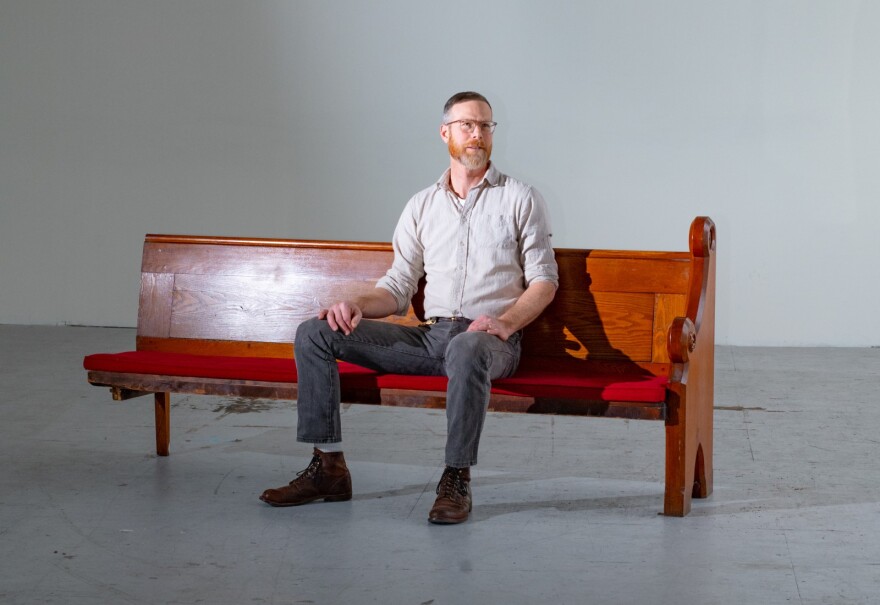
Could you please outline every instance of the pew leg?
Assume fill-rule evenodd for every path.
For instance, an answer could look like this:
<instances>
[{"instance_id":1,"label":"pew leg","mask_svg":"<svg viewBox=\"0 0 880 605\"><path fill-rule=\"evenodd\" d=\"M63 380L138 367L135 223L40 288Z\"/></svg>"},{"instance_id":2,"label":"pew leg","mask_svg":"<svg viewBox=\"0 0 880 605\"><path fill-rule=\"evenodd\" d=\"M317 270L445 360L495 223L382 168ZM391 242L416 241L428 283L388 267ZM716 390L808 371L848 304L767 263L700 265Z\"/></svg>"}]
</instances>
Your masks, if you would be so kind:
<instances>
[{"instance_id":1,"label":"pew leg","mask_svg":"<svg viewBox=\"0 0 880 605\"><path fill-rule=\"evenodd\" d=\"M707 498L713 491L712 463L712 447L713 417L712 402L693 397L687 402L687 388L678 384L669 395L666 425L666 482L664 502L664 515L684 517L690 512L692 498Z\"/></svg>"},{"instance_id":2,"label":"pew leg","mask_svg":"<svg viewBox=\"0 0 880 605\"><path fill-rule=\"evenodd\" d=\"M155 407L156 439L156 451L158 456L168 456L170 443L170 393L154 393Z\"/></svg>"},{"instance_id":3,"label":"pew leg","mask_svg":"<svg viewBox=\"0 0 880 605\"><path fill-rule=\"evenodd\" d=\"M670 426L667 422L666 433L666 468L664 506L663 515L682 517L690 513L694 481L694 466L688 464L688 454L686 429L678 425Z\"/></svg>"},{"instance_id":4,"label":"pew leg","mask_svg":"<svg viewBox=\"0 0 880 605\"><path fill-rule=\"evenodd\" d=\"M700 443L697 448L697 454L695 464L695 472L692 495L693 498L707 498L712 492L711 462L707 464L706 459L711 460L711 448L704 449L704 444Z\"/></svg>"}]
</instances>

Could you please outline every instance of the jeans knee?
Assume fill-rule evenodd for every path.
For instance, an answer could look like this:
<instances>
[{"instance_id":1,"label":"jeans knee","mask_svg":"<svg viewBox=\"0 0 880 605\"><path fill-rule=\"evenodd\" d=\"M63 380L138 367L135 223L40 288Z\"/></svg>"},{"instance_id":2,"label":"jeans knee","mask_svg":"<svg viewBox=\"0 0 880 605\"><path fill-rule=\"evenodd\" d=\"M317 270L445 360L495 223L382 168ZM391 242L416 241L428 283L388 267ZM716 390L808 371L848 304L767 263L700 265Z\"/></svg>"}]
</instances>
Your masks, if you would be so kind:
<instances>
[{"instance_id":1,"label":"jeans knee","mask_svg":"<svg viewBox=\"0 0 880 605\"><path fill-rule=\"evenodd\" d=\"M495 337L483 332L463 332L450 340L446 350L446 363L448 371L453 371L462 369L473 370L488 370L491 359L491 351L488 346L487 340Z\"/></svg>"},{"instance_id":2,"label":"jeans knee","mask_svg":"<svg viewBox=\"0 0 880 605\"><path fill-rule=\"evenodd\" d=\"M297 328L296 333L296 340L307 337L317 331L320 331L321 325L327 322L314 317L301 322Z\"/></svg>"},{"instance_id":3,"label":"jeans knee","mask_svg":"<svg viewBox=\"0 0 880 605\"><path fill-rule=\"evenodd\" d=\"M320 349L320 343L324 342L323 331L328 328L326 321L315 318L311 318L301 323L297 328L294 343L295 351L305 352L307 350L313 350L317 345Z\"/></svg>"}]
</instances>

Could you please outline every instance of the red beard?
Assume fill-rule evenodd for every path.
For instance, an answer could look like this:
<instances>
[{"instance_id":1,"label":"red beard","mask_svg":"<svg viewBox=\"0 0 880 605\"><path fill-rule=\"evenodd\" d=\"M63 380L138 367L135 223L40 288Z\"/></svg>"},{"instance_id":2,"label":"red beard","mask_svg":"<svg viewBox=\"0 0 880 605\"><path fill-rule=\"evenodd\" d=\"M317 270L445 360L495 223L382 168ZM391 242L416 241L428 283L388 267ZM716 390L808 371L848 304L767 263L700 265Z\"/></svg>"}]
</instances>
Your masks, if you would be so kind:
<instances>
[{"instance_id":1,"label":"red beard","mask_svg":"<svg viewBox=\"0 0 880 605\"><path fill-rule=\"evenodd\" d=\"M448 148L451 156L463 164L467 169L479 169L485 167L488 163L491 156L492 146L484 141L467 141L461 145L457 144L451 135L448 140ZM479 147L479 150L468 150L467 147Z\"/></svg>"}]
</instances>

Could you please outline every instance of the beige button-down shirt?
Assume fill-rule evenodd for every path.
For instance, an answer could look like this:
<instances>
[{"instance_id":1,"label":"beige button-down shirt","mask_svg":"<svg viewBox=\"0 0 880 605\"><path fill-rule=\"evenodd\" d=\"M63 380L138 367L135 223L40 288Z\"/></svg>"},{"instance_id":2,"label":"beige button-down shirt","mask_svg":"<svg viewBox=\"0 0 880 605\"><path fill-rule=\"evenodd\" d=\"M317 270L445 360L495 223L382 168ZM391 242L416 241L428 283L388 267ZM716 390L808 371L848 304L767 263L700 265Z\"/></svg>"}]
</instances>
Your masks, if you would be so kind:
<instances>
[{"instance_id":1,"label":"beige button-down shirt","mask_svg":"<svg viewBox=\"0 0 880 605\"><path fill-rule=\"evenodd\" d=\"M392 266L376 285L389 291L398 303L397 314L406 313L422 275L426 276L424 307L426 316L461 316L473 319L483 314L498 317L512 306L533 281L548 281L558 286L558 270L551 242L551 230L545 201L534 188L500 172L491 164L484 179L470 191L466 200L460 200L450 187L448 169L437 182L411 198L401 216L393 235L394 258Z\"/></svg>"}]
</instances>

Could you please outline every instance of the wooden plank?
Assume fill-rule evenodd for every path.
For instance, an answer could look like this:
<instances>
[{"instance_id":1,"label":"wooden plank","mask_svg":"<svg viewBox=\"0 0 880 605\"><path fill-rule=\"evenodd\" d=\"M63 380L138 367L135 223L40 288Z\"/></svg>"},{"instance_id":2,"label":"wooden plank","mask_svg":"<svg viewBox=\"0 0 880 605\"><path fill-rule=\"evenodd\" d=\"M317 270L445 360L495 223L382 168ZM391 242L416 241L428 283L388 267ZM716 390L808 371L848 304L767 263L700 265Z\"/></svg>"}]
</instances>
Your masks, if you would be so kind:
<instances>
[{"instance_id":1,"label":"wooden plank","mask_svg":"<svg viewBox=\"0 0 880 605\"><path fill-rule=\"evenodd\" d=\"M168 273L148 273L141 273L141 285L138 312L138 322L137 333L145 336L158 337L167 337L170 333L170 323L172 311L174 276Z\"/></svg>"},{"instance_id":2,"label":"wooden plank","mask_svg":"<svg viewBox=\"0 0 880 605\"><path fill-rule=\"evenodd\" d=\"M271 276L326 277L330 279L347 278L358 280L379 279L390 267L393 257L392 249L338 249L232 246L223 245L170 243L172 244L145 244L142 272L170 273Z\"/></svg>"},{"instance_id":3,"label":"wooden plank","mask_svg":"<svg viewBox=\"0 0 880 605\"><path fill-rule=\"evenodd\" d=\"M678 260L691 257L688 252L676 251L623 250L600 249L556 248L554 248L557 258L561 256L572 256L577 257L585 254L592 258L615 259L627 259L662 260Z\"/></svg>"},{"instance_id":4,"label":"wooden plank","mask_svg":"<svg viewBox=\"0 0 880 605\"><path fill-rule=\"evenodd\" d=\"M146 234L144 243L157 244L172 244L176 243L189 244L202 244L234 246L300 248L332 249L385 250L391 250L391 245L387 243L352 241L310 240L270 238L256 238L217 236L161 234Z\"/></svg>"},{"instance_id":5,"label":"wooden plank","mask_svg":"<svg viewBox=\"0 0 880 605\"><path fill-rule=\"evenodd\" d=\"M288 359L293 357L293 342L279 343L248 341L238 341L199 339L165 338L154 338L137 336L137 350L216 356L273 358Z\"/></svg>"},{"instance_id":6,"label":"wooden plank","mask_svg":"<svg viewBox=\"0 0 880 605\"><path fill-rule=\"evenodd\" d=\"M111 387L111 394L114 401L123 401L147 395L151 393L139 391L131 391L131 390L118 387Z\"/></svg>"},{"instance_id":7,"label":"wooden plank","mask_svg":"<svg viewBox=\"0 0 880 605\"><path fill-rule=\"evenodd\" d=\"M375 281L345 281L316 278L255 276L195 275L186 274L177 276L174 291L170 336L176 338L190 338L228 340L244 340L268 342L293 342L298 324L317 315L318 310L345 296L356 296L374 289Z\"/></svg>"},{"instance_id":8,"label":"wooden plank","mask_svg":"<svg viewBox=\"0 0 880 605\"><path fill-rule=\"evenodd\" d=\"M258 398L284 400L295 400L297 396L297 385L288 383L249 381L235 381L209 378L99 372L89 372L89 382L96 386L108 386L147 393L155 393L160 396L168 392L233 397ZM521 397L499 394L491 394L489 409L496 412L598 416L637 419L663 420L666 406L662 403L616 402L586 400ZM342 395L342 402L441 409L445 407L446 393L395 389L344 389ZM163 406L157 406L157 421L165 417Z\"/></svg>"},{"instance_id":9,"label":"wooden plank","mask_svg":"<svg viewBox=\"0 0 880 605\"><path fill-rule=\"evenodd\" d=\"M606 417L654 420L665 420L665 403L617 402L588 400L523 397L497 394L490 395L489 410L494 412L550 414ZM444 409L446 402L446 392L416 391L400 389L381 389L381 403L388 406L415 407L430 409Z\"/></svg>"},{"instance_id":10,"label":"wooden plank","mask_svg":"<svg viewBox=\"0 0 880 605\"><path fill-rule=\"evenodd\" d=\"M92 371L88 373L88 382L95 386L107 386L114 390L120 389L132 392L155 393L179 393L228 397L258 398L280 400L296 400L298 393L297 384L265 381L238 380L146 374L132 374ZM341 394L342 403L353 403L378 404L380 400L378 389L360 388L343 388Z\"/></svg>"},{"instance_id":11,"label":"wooden plank","mask_svg":"<svg viewBox=\"0 0 880 605\"><path fill-rule=\"evenodd\" d=\"M658 260L634 258L612 259L588 256L586 263L586 270L592 292L632 292L655 293L683 293L687 291L689 281L690 259L685 257L677 260Z\"/></svg>"},{"instance_id":12,"label":"wooden plank","mask_svg":"<svg viewBox=\"0 0 880 605\"><path fill-rule=\"evenodd\" d=\"M654 292L681 293L687 290L690 267L690 256L686 253L670 253L650 252L556 249L556 259L559 267L560 281L565 284L566 289L572 288L578 290L630 292Z\"/></svg>"},{"instance_id":13,"label":"wooden plank","mask_svg":"<svg viewBox=\"0 0 880 605\"><path fill-rule=\"evenodd\" d=\"M635 361L650 361L652 356L654 296L650 294L587 292L579 296L564 290L557 293L556 299L538 319L525 329L523 344L523 354L527 356L550 357L569 357L607 359L625 359Z\"/></svg>"},{"instance_id":14,"label":"wooden plank","mask_svg":"<svg viewBox=\"0 0 880 605\"><path fill-rule=\"evenodd\" d=\"M145 374L129 374L109 372L93 372L88 372L88 380L92 385L114 387L137 391L156 393L168 392L220 396L234 396L276 399L296 399L297 393L296 384L287 383L252 381L237 381L199 377L187 377Z\"/></svg>"}]
</instances>

